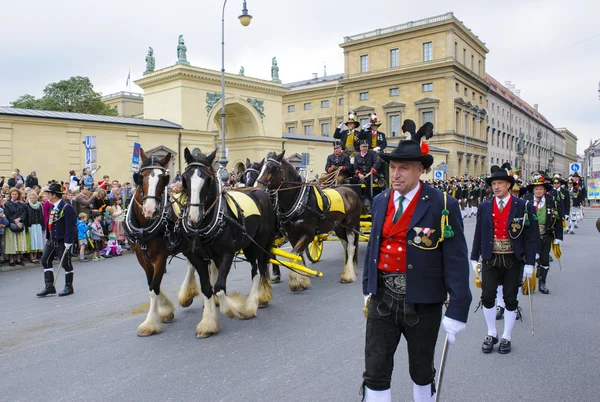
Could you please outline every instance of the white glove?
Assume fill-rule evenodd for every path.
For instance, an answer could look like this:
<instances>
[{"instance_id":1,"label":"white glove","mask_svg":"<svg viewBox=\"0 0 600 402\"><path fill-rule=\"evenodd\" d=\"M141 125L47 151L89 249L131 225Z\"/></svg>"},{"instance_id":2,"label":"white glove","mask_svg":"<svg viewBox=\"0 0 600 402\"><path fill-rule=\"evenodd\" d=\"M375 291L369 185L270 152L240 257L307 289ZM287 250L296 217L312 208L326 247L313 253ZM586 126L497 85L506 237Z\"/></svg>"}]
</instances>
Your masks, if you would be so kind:
<instances>
[{"instance_id":1,"label":"white glove","mask_svg":"<svg viewBox=\"0 0 600 402\"><path fill-rule=\"evenodd\" d=\"M527 278L532 278L533 274L533 265L525 265L524 268L524 276Z\"/></svg>"},{"instance_id":2,"label":"white glove","mask_svg":"<svg viewBox=\"0 0 600 402\"><path fill-rule=\"evenodd\" d=\"M380 152L380 147L375 147L374 150L376 152Z\"/></svg>"},{"instance_id":3,"label":"white glove","mask_svg":"<svg viewBox=\"0 0 600 402\"><path fill-rule=\"evenodd\" d=\"M367 303L371 296L371 294L367 294L369 295L364 295L364 305L366 308L367 304Z\"/></svg>"},{"instance_id":4,"label":"white glove","mask_svg":"<svg viewBox=\"0 0 600 402\"><path fill-rule=\"evenodd\" d=\"M363 129L368 130L370 129L371 125L370 121L369 123L366 123L363 127Z\"/></svg>"},{"instance_id":5,"label":"white glove","mask_svg":"<svg viewBox=\"0 0 600 402\"><path fill-rule=\"evenodd\" d=\"M454 345L455 343L455 336L464 330L466 326L466 323L444 316L442 321L442 325L444 329L448 334L448 340L449 344Z\"/></svg>"},{"instance_id":6,"label":"white glove","mask_svg":"<svg viewBox=\"0 0 600 402\"><path fill-rule=\"evenodd\" d=\"M472 260L471 259L471 264L473 271L477 273L477 271L478 261Z\"/></svg>"},{"instance_id":7,"label":"white glove","mask_svg":"<svg viewBox=\"0 0 600 402\"><path fill-rule=\"evenodd\" d=\"M554 240L553 244L557 245L561 245L562 244L562 240L558 239L554 239Z\"/></svg>"},{"instance_id":8,"label":"white glove","mask_svg":"<svg viewBox=\"0 0 600 402\"><path fill-rule=\"evenodd\" d=\"M569 220L569 215L565 215L565 220Z\"/></svg>"},{"instance_id":9,"label":"white glove","mask_svg":"<svg viewBox=\"0 0 600 402\"><path fill-rule=\"evenodd\" d=\"M67 249L72 247L72 243L65 243L65 248L67 248Z\"/></svg>"},{"instance_id":10,"label":"white glove","mask_svg":"<svg viewBox=\"0 0 600 402\"><path fill-rule=\"evenodd\" d=\"M535 256L535 260L537 261L540 257L539 253L536 253Z\"/></svg>"},{"instance_id":11,"label":"white glove","mask_svg":"<svg viewBox=\"0 0 600 402\"><path fill-rule=\"evenodd\" d=\"M345 125L345 123L343 122L339 124L337 128L341 130Z\"/></svg>"}]
</instances>

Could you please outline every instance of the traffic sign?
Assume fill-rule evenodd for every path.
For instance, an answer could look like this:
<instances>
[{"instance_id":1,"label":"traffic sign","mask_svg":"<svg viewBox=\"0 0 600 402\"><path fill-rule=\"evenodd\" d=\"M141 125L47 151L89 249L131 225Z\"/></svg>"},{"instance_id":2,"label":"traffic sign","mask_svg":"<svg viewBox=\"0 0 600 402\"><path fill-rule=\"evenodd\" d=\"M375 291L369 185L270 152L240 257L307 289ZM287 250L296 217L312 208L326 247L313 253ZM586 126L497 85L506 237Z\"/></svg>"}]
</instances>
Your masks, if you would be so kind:
<instances>
[{"instance_id":1,"label":"traffic sign","mask_svg":"<svg viewBox=\"0 0 600 402\"><path fill-rule=\"evenodd\" d=\"M134 172L138 170L140 165L141 144L134 142L133 147L132 160L131 165L132 163L132 170L135 168Z\"/></svg>"},{"instance_id":2,"label":"traffic sign","mask_svg":"<svg viewBox=\"0 0 600 402\"><path fill-rule=\"evenodd\" d=\"M581 169L581 167L579 163L569 163L569 174L571 175L577 172Z\"/></svg>"},{"instance_id":3,"label":"traffic sign","mask_svg":"<svg viewBox=\"0 0 600 402\"><path fill-rule=\"evenodd\" d=\"M443 179L443 171L439 170L435 170L437 171L434 171L434 178L437 180L439 180Z\"/></svg>"},{"instance_id":4,"label":"traffic sign","mask_svg":"<svg viewBox=\"0 0 600 402\"><path fill-rule=\"evenodd\" d=\"M96 150L94 149L86 149L85 152L85 163L87 164L96 163Z\"/></svg>"}]
</instances>

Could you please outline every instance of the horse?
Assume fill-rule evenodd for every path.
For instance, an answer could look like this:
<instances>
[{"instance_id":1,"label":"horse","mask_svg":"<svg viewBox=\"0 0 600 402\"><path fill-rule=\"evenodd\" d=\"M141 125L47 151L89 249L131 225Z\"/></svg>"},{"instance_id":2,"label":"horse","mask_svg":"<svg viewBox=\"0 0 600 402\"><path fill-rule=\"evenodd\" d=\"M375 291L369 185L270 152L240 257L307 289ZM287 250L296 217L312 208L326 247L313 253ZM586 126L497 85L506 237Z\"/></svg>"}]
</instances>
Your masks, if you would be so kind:
<instances>
[{"instance_id":1,"label":"horse","mask_svg":"<svg viewBox=\"0 0 600 402\"><path fill-rule=\"evenodd\" d=\"M305 182L295 169L284 157L285 151L267 158L261 170L254 186L268 191L276 197L275 205L278 205L280 222L293 248L291 252L302 256L315 235L327 233L333 230L339 238L344 248L344 268L340 279L341 283L350 283L356 281L356 269L359 234L360 218L362 206L359 196L351 189L344 187L338 187L328 190L327 194L320 193L321 202L313 189L315 186ZM290 271L289 276L289 286L292 291L304 290L310 286L310 278ZM338 207L335 211L328 210L325 204L335 198L339 199L336 205L343 206L344 213ZM323 203L323 211L318 207L319 202Z\"/></svg>"},{"instance_id":2,"label":"horse","mask_svg":"<svg viewBox=\"0 0 600 402\"><path fill-rule=\"evenodd\" d=\"M265 159L260 162L251 162L247 157L245 165L246 168L245 171L241 174L240 179L240 183L244 184L245 187L253 187L253 186L264 163Z\"/></svg>"},{"instance_id":3,"label":"horse","mask_svg":"<svg viewBox=\"0 0 600 402\"><path fill-rule=\"evenodd\" d=\"M225 191L212 166L217 150L208 155L198 154L193 156L186 147L184 155L187 166L182 176L182 186L188 199L182 218L181 231L189 247L184 254L187 258L196 257L199 265L194 264L199 274L204 303L203 317L196 330L196 335L201 338L209 336L219 331L219 321L214 295L218 297L221 312L230 318L249 319L256 317L258 307L265 307L272 298L272 293L267 266L274 238L275 220L275 211L267 194L263 191L252 189L243 192L233 190ZM236 292L228 294L226 288L227 277L234 259L241 249L252 268L252 285L249 295L245 300ZM214 285L208 281L210 260L216 264L218 275Z\"/></svg>"},{"instance_id":4,"label":"horse","mask_svg":"<svg viewBox=\"0 0 600 402\"><path fill-rule=\"evenodd\" d=\"M168 198L167 189L169 182L169 175L166 167L171 158L171 154L167 154L164 158L148 157L141 148L140 154L142 161L139 172L133 174L135 188L124 224L125 234L130 243L139 263L145 271L150 294L150 307L145 321L138 326L137 332L138 336L148 336L161 333L163 329L161 324L171 322L174 317L174 307L170 300L162 293L160 287L163 275L166 271L167 258L178 253L183 250L184 244L174 244L172 235L177 217ZM195 296L199 295L199 291L194 274L194 267L188 259L188 272L178 294L178 302L183 308L191 305Z\"/></svg>"}]
</instances>

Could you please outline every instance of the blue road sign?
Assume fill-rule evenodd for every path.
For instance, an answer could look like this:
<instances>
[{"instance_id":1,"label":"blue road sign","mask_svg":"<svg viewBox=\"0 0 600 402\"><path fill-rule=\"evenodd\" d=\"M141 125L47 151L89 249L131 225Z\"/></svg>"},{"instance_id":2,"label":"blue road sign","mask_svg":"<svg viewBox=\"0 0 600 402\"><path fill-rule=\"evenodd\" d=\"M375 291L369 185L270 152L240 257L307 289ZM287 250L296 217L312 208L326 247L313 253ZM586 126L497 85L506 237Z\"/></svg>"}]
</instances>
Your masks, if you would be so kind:
<instances>
[{"instance_id":1,"label":"blue road sign","mask_svg":"<svg viewBox=\"0 0 600 402\"><path fill-rule=\"evenodd\" d=\"M439 180L443 179L443 171L439 170L435 170L437 171L434 171L434 178Z\"/></svg>"},{"instance_id":2,"label":"blue road sign","mask_svg":"<svg viewBox=\"0 0 600 402\"><path fill-rule=\"evenodd\" d=\"M572 174L576 173L577 172L581 169L581 167L579 163L570 163L569 166L569 173Z\"/></svg>"}]
</instances>

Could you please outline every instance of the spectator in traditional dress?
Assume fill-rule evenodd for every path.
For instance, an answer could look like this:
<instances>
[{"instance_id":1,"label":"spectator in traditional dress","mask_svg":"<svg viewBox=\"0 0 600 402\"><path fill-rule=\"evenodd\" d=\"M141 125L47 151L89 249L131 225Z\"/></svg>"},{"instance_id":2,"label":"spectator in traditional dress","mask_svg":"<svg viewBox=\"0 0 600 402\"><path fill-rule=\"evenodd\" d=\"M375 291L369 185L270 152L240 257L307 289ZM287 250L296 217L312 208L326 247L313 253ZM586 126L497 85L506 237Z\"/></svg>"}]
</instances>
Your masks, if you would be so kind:
<instances>
[{"instance_id":1,"label":"spectator in traditional dress","mask_svg":"<svg viewBox=\"0 0 600 402\"><path fill-rule=\"evenodd\" d=\"M27 242L27 250L30 256L30 261L35 264L39 263L38 258L43 251L44 246L43 235L43 210L42 205L38 200L38 194L34 191L30 191L28 194L28 200L26 204L27 216L26 224L27 230L26 236Z\"/></svg>"},{"instance_id":2,"label":"spectator in traditional dress","mask_svg":"<svg viewBox=\"0 0 600 402\"><path fill-rule=\"evenodd\" d=\"M6 229L9 225L9 222L5 215L3 207L0 207L0 258L1 256L0 262L7 262L4 258L4 234Z\"/></svg>"},{"instance_id":3,"label":"spectator in traditional dress","mask_svg":"<svg viewBox=\"0 0 600 402\"><path fill-rule=\"evenodd\" d=\"M19 190L15 188L11 188L8 193L9 199L4 205L5 215L9 222L9 226L5 229L5 247L4 252L9 258L9 266L15 266L16 264L25 265L21 258L21 254L27 251L25 228L27 212L24 204L20 200L21 194Z\"/></svg>"}]
</instances>

